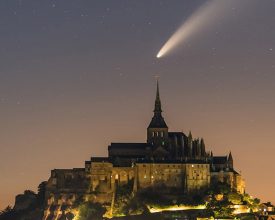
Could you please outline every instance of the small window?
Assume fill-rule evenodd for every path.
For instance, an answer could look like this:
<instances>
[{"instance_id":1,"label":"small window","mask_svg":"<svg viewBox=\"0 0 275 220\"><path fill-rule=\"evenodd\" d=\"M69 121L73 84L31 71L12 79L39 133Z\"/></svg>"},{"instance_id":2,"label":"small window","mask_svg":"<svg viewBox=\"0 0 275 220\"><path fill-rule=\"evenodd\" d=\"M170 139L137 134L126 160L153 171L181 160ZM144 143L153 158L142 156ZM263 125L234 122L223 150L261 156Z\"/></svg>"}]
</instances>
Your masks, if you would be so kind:
<instances>
[{"instance_id":1,"label":"small window","mask_svg":"<svg viewBox=\"0 0 275 220\"><path fill-rule=\"evenodd\" d=\"M165 136L164 135L163 131L162 133L161 131L161 137Z\"/></svg>"},{"instance_id":2,"label":"small window","mask_svg":"<svg viewBox=\"0 0 275 220\"><path fill-rule=\"evenodd\" d=\"M152 132L152 136L153 138L155 133L153 132Z\"/></svg>"}]
</instances>

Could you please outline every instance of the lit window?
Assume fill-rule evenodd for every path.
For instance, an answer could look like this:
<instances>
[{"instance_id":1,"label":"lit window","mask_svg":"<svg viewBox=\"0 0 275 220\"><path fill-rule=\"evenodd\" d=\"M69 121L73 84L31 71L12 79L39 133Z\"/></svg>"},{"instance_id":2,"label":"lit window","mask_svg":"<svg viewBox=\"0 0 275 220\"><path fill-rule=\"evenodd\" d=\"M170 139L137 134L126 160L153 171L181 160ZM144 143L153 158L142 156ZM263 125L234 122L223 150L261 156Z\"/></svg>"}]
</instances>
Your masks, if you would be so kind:
<instances>
[{"instance_id":1,"label":"lit window","mask_svg":"<svg viewBox=\"0 0 275 220\"><path fill-rule=\"evenodd\" d=\"M152 132L152 136L153 138L155 133L153 132Z\"/></svg>"}]
</instances>

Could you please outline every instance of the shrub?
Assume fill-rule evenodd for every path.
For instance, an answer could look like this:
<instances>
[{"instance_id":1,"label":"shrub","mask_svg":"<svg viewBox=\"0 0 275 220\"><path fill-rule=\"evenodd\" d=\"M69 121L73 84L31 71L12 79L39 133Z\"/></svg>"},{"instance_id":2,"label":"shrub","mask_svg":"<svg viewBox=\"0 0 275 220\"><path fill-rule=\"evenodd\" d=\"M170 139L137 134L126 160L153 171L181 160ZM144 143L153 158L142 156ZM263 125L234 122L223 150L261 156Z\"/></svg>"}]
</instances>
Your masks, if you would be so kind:
<instances>
[{"instance_id":1,"label":"shrub","mask_svg":"<svg viewBox=\"0 0 275 220\"><path fill-rule=\"evenodd\" d=\"M102 216L105 214L106 210L101 204L97 203L87 202L83 202L79 207L79 214L78 219L81 220L91 220L102 219Z\"/></svg>"}]
</instances>

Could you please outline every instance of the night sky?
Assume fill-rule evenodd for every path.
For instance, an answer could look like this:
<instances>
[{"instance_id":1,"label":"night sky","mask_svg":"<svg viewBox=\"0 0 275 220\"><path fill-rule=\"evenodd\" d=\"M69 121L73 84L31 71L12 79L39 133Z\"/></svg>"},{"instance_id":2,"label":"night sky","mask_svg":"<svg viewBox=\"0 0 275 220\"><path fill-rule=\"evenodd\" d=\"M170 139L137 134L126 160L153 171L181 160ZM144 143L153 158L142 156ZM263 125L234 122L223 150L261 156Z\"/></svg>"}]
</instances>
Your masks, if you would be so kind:
<instances>
[{"instance_id":1,"label":"night sky","mask_svg":"<svg viewBox=\"0 0 275 220\"><path fill-rule=\"evenodd\" d=\"M151 120L156 88L155 75L160 76L160 92L165 119L171 131L192 131L194 137L204 137L208 150L213 150L214 155L224 155L232 151L236 170L241 172L246 181L247 192L262 200L275 202L274 177L275 131L275 0L242 0L230 9L230 20L222 16L215 25L198 32L190 37L184 45L162 59L157 59L156 54L166 41L182 23L186 19L205 1L199 0L169 0L165 1L151 0L112 0L0 0L0 6L0 209L13 204L15 195L21 193L26 189L36 190L39 183L49 178L51 169L62 168L84 167L84 161L93 156L107 156L107 147L110 142L142 142L146 140L146 128Z\"/></svg>"}]
</instances>

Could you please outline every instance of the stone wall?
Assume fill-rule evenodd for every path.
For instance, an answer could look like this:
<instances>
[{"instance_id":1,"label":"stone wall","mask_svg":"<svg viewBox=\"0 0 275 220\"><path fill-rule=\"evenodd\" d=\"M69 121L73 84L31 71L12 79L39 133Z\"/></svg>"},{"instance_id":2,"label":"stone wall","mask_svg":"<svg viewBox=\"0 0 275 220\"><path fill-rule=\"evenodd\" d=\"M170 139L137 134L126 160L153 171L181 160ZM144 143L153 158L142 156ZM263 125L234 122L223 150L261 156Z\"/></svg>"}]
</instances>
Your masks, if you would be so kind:
<instances>
[{"instance_id":1,"label":"stone wall","mask_svg":"<svg viewBox=\"0 0 275 220\"><path fill-rule=\"evenodd\" d=\"M210 183L210 169L209 164L186 164L186 192L188 193L200 191L209 187Z\"/></svg>"}]
</instances>

